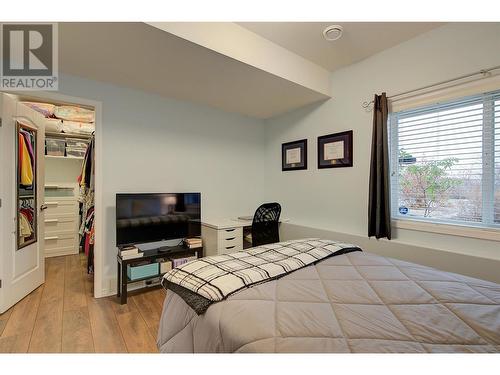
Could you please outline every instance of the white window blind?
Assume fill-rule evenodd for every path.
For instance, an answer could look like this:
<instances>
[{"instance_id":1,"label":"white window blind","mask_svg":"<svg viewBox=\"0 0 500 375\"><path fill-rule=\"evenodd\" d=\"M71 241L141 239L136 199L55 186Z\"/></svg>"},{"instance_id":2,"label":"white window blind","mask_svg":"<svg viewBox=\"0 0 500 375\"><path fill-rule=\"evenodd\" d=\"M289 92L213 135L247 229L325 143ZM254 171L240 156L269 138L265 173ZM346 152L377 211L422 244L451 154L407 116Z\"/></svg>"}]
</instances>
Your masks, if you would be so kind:
<instances>
[{"instance_id":1,"label":"white window blind","mask_svg":"<svg viewBox=\"0 0 500 375\"><path fill-rule=\"evenodd\" d=\"M494 149L494 169L493 173L494 185L494 203L493 207L494 215L494 223L500 224L500 94L497 94L494 98L494 106L493 110L494 126L493 145Z\"/></svg>"},{"instance_id":2,"label":"white window blind","mask_svg":"<svg viewBox=\"0 0 500 375\"><path fill-rule=\"evenodd\" d=\"M500 90L449 102L389 114L389 120L391 159L391 203L393 218L409 218L427 221L462 224L485 227L500 227Z\"/></svg>"}]
</instances>

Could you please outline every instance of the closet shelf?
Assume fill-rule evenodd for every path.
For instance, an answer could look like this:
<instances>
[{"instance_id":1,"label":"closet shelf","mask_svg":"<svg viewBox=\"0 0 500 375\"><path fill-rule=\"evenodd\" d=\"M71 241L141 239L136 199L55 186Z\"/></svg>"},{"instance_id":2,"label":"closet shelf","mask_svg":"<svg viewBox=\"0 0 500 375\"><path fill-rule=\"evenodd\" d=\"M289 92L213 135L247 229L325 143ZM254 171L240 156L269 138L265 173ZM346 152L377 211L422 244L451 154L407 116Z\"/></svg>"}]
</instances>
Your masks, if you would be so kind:
<instances>
[{"instance_id":1,"label":"closet shelf","mask_svg":"<svg viewBox=\"0 0 500 375\"><path fill-rule=\"evenodd\" d=\"M82 160L85 158L83 157L77 157L59 156L49 155L45 155L46 158L55 159L69 159L78 160Z\"/></svg>"},{"instance_id":2,"label":"closet shelf","mask_svg":"<svg viewBox=\"0 0 500 375\"><path fill-rule=\"evenodd\" d=\"M72 190L76 187L67 185L62 185L46 184L45 187L45 189L70 189Z\"/></svg>"},{"instance_id":3,"label":"closet shelf","mask_svg":"<svg viewBox=\"0 0 500 375\"><path fill-rule=\"evenodd\" d=\"M64 133L53 132L45 132L46 137L50 137L69 138L73 138L89 140L91 139L91 135L85 134Z\"/></svg>"}]
</instances>

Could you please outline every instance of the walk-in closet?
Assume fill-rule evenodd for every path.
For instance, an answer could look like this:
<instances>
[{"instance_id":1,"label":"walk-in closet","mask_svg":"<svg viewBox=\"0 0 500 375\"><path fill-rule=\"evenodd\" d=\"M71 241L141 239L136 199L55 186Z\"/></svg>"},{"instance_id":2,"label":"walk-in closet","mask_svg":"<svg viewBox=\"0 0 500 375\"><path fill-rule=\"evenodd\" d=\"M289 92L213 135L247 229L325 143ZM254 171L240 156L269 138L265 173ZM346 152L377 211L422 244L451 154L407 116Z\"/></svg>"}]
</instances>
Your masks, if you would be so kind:
<instances>
[{"instance_id":1,"label":"walk-in closet","mask_svg":"<svg viewBox=\"0 0 500 375\"><path fill-rule=\"evenodd\" d=\"M30 102L22 102L35 110L40 111L46 117L45 134L45 183L44 190L46 210L45 215L45 236L44 241L45 257L76 254L81 251L85 252L88 259L88 272L93 273L93 213L94 205L93 164L93 150L95 127L95 114L93 109L72 105L59 105L50 103Z\"/></svg>"},{"instance_id":2,"label":"walk-in closet","mask_svg":"<svg viewBox=\"0 0 500 375\"><path fill-rule=\"evenodd\" d=\"M72 105L27 100L20 103L42 114L45 118L45 180L44 191L45 225L44 242L45 258L49 257L76 254L83 250L88 258L88 271L93 272L93 252L91 248L93 244L93 209L94 205L93 188L93 148L95 128L95 114L93 109Z\"/></svg>"}]
</instances>

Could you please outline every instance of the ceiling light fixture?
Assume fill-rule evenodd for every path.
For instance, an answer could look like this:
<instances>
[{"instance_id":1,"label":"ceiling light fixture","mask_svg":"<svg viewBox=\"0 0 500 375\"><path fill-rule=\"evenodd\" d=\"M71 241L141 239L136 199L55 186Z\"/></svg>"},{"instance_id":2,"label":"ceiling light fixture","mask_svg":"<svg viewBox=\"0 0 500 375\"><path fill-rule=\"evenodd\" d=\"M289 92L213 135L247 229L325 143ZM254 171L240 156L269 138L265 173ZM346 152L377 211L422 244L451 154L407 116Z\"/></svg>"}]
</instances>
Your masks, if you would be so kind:
<instances>
[{"instance_id":1,"label":"ceiling light fixture","mask_svg":"<svg viewBox=\"0 0 500 375\"><path fill-rule=\"evenodd\" d=\"M338 25L332 25L327 27L326 27L323 32L324 38L328 41L334 41L340 39L343 33L343 29L342 26Z\"/></svg>"}]
</instances>

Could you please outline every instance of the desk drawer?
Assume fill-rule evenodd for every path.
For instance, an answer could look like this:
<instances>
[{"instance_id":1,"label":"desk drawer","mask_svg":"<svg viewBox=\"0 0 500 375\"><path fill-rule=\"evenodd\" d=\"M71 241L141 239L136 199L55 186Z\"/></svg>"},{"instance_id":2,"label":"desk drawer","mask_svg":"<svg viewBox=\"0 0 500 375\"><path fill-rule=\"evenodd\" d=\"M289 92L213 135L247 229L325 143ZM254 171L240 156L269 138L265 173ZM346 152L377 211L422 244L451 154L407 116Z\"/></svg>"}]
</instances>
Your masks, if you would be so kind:
<instances>
[{"instance_id":1,"label":"desk drawer","mask_svg":"<svg viewBox=\"0 0 500 375\"><path fill-rule=\"evenodd\" d=\"M231 246L238 246L242 245L242 237L233 237L226 239L221 239L223 240L219 241L219 247L221 247L225 248Z\"/></svg>"},{"instance_id":2,"label":"desk drawer","mask_svg":"<svg viewBox=\"0 0 500 375\"><path fill-rule=\"evenodd\" d=\"M219 239L226 240L232 239L235 238L241 238L242 236L242 229L241 227L239 228L232 228L222 229L218 230L218 235Z\"/></svg>"},{"instance_id":3,"label":"desk drawer","mask_svg":"<svg viewBox=\"0 0 500 375\"><path fill-rule=\"evenodd\" d=\"M206 225L202 225L202 237L204 245L204 256L211 256L218 255L243 250L243 231L242 227L225 227L218 229Z\"/></svg>"},{"instance_id":4,"label":"desk drawer","mask_svg":"<svg viewBox=\"0 0 500 375\"><path fill-rule=\"evenodd\" d=\"M221 249L219 249L218 254L219 255L227 254L235 252L243 251L243 247L241 246L228 246L228 247Z\"/></svg>"},{"instance_id":5,"label":"desk drawer","mask_svg":"<svg viewBox=\"0 0 500 375\"><path fill-rule=\"evenodd\" d=\"M240 233L240 237L231 237L227 239L220 239L218 242L218 253L225 253L229 252L240 251L243 247L243 240Z\"/></svg>"}]
</instances>

